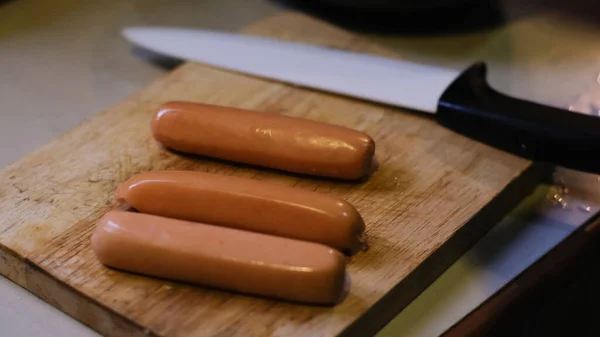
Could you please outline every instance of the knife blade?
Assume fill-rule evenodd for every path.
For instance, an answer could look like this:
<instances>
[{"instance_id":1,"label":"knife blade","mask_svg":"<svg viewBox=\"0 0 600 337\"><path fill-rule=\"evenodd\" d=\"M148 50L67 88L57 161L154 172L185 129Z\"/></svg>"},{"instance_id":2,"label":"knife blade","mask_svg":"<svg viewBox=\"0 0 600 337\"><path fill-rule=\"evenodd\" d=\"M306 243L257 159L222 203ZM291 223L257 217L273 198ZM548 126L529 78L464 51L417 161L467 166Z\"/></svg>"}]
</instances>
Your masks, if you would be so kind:
<instances>
[{"instance_id":1,"label":"knife blade","mask_svg":"<svg viewBox=\"0 0 600 337\"><path fill-rule=\"evenodd\" d=\"M595 158L600 152L600 118L511 97L503 94L490 87L486 79L487 65L480 61L461 71L393 59L367 54L259 37L204 30L155 27L131 27L123 30L124 37L137 46L175 58L194 61L229 70L385 104L434 114L440 124L463 135L510 153L529 159L589 172L600 173L600 161Z\"/></svg>"}]
</instances>

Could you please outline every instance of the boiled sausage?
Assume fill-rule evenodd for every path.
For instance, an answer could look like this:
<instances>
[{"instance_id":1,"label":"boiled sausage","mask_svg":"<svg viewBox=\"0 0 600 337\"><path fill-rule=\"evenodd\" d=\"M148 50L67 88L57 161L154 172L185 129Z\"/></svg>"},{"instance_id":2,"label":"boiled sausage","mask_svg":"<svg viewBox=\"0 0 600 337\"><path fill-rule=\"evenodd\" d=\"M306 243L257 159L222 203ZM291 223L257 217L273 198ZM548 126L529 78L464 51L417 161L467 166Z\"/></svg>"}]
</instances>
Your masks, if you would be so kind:
<instances>
[{"instance_id":1,"label":"boiled sausage","mask_svg":"<svg viewBox=\"0 0 600 337\"><path fill-rule=\"evenodd\" d=\"M290 187L280 184L230 176L188 171L151 171L135 175L118 187L117 194L118 199L124 200L140 212L185 220L201 222L326 244L347 254L354 254L365 246L364 238L365 224L358 211L351 205L342 199L316 192Z\"/></svg>"},{"instance_id":2,"label":"boiled sausage","mask_svg":"<svg viewBox=\"0 0 600 337\"><path fill-rule=\"evenodd\" d=\"M206 104L182 102L168 102L161 106L152 122L152 132L155 139L164 146L174 150L297 173L343 179L358 179L367 176L371 172L375 146L373 139L364 133L340 126L276 114Z\"/></svg>"},{"instance_id":3,"label":"boiled sausage","mask_svg":"<svg viewBox=\"0 0 600 337\"><path fill-rule=\"evenodd\" d=\"M97 227L92 237L92 247L99 261L107 266L136 273L252 294L294 301L321 304L335 304L344 293L345 277L345 257L337 251L324 245L228 228L178 220L133 212L110 211L97 222Z\"/></svg>"}]
</instances>

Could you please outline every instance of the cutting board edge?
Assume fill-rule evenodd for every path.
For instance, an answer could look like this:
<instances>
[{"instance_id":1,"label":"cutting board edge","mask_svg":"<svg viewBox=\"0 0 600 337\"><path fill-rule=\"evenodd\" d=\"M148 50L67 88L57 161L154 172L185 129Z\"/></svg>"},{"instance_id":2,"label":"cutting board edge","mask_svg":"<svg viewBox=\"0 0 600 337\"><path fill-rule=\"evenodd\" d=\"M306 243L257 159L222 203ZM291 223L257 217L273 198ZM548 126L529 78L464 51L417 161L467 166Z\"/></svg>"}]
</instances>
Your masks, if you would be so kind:
<instances>
[{"instance_id":1,"label":"cutting board edge","mask_svg":"<svg viewBox=\"0 0 600 337\"><path fill-rule=\"evenodd\" d=\"M361 316L341 332L337 337L359 337L374 336L386 325L424 291L463 255L493 228L496 224L538 186L541 181L550 178L555 169L553 165L533 161L526 170L508 184L505 188L446 241L420 264L405 278L395 286ZM416 292L406 291L417 288Z\"/></svg>"},{"instance_id":2,"label":"cutting board edge","mask_svg":"<svg viewBox=\"0 0 600 337\"><path fill-rule=\"evenodd\" d=\"M115 311L105 305L62 282L41 268L30 262L25 258L20 256L4 245L0 245L0 274L42 300L65 314L104 336L115 337L148 337L158 337L160 336ZM83 301L88 303L85 305L80 305ZM83 307L85 312L80 312Z\"/></svg>"},{"instance_id":3,"label":"cutting board edge","mask_svg":"<svg viewBox=\"0 0 600 337\"><path fill-rule=\"evenodd\" d=\"M198 63L190 61L191 62L184 62L171 69L166 73L149 82L142 88L126 95L118 100L110 103L102 109L97 110L88 117L51 139L47 142L25 153L21 156L10 162L3 167L0 167L0 175L12 171L17 167L29 161L33 160L55 146L56 143L60 143L62 139L70 137L74 133L79 132L87 126L92 125L96 119L100 119L105 115L111 113L112 110L119 109L120 105L130 104L131 101L139 103L144 95L143 92L161 84L167 77L177 76L177 73L187 70L186 68Z\"/></svg>"}]
</instances>

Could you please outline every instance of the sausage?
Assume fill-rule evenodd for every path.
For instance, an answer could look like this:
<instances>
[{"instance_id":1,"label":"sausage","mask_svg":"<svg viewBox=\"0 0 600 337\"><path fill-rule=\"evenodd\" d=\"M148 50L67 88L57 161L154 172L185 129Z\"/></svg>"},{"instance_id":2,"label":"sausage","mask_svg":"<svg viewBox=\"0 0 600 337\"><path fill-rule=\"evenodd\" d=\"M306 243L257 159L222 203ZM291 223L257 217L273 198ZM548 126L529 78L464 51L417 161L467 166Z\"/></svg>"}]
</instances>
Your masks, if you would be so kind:
<instances>
[{"instance_id":1,"label":"sausage","mask_svg":"<svg viewBox=\"0 0 600 337\"><path fill-rule=\"evenodd\" d=\"M365 224L360 214L354 207L344 200L321 193L286 186L279 184L237 177L189 171L151 171L136 175L120 185L117 191L117 198L125 201L140 212L185 220L201 222L303 240L311 241L324 244L349 254L354 254L365 246L364 239Z\"/></svg>"},{"instance_id":2,"label":"sausage","mask_svg":"<svg viewBox=\"0 0 600 337\"><path fill-rule=\"evenodd\" d=\"M104 265L126 271L250 294L315 304L335 304L344 294L346 262L344 256L332 248L319 244L228 228L166 218L147 214L118 211L110 211L99 220L91 240L93 250L98 260Z\"/></svg>"},{"instance_id":3,"label":"sausage","mask_svg":"<svg viewBox=\"0 0 600 337\"><path fill-rule=\"evenodd\" d=\"M371 171L375 148L374 140L364 133L340 126L304 119L276 114L205 104L182 102L167 102L160 107L151 124L153 137L164 146L174 150L296 173L342 179L359 179L368 175Z\"/></svg>"}]
</instances>

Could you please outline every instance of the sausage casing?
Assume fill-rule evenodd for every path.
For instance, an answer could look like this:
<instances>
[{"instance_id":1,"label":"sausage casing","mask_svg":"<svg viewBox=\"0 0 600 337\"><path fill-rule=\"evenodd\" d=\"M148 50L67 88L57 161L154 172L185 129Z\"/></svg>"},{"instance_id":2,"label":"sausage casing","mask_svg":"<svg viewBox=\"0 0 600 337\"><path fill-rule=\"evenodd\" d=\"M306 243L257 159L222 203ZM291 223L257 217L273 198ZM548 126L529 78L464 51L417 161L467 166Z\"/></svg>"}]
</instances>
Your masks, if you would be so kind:
<instances>
[{"instance_id":1,"label":"sausage casing","mask_svg":"<svg viewBox=\"0 0 600 337\"><path fill-rule=\"evenodd\" d=\"M184 221L133 212L110 211L101 218L92 237L92 247L99 261L105 265L126 271L223 289L293 301L320 304L335 304L343 296L345 283L345 257L339 252L324 245L228 228Z\"/></svg>"},{"instance_id":2,"label":"sausage casing","mask_svg":"<svg viewBox=\"0 0 600 337\"><path fill-rule=\"evenodd\" d=\"M136 175L120 185L117 191L117 198L124 200L140 212L167 217L218 225L320 243L324 244L348 254L354 254L365 246L364 238L365 224L359 212L350 204L342 199L316 192L285 186L281 184L231 176L188 171L151 171Z\"/></svg>"},{"instance_id":3,"label":"sausage casing","mask_svg":"<svg viewBox=\"0 0 600 337\"><path fill-rule=\"evenodd\" d=\"M373 139L364 133L340 126L277 114L204 104L183 102L167 102L160 107L152 122L152 132L155 139L164 146L174 150L297 173L342 179L360 179L369 174L372 168L375 145Z\"/></svg>"}]
</instances>

